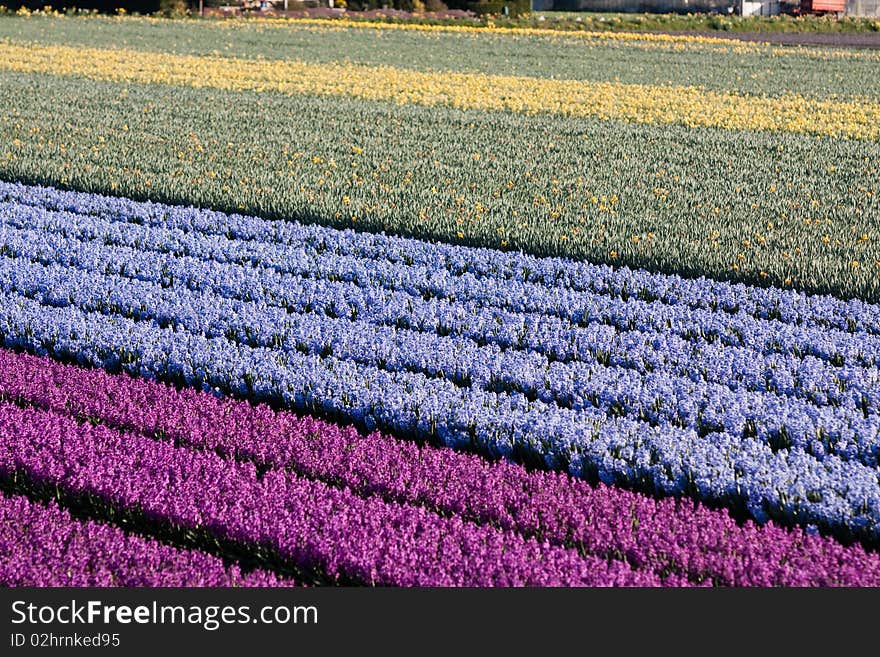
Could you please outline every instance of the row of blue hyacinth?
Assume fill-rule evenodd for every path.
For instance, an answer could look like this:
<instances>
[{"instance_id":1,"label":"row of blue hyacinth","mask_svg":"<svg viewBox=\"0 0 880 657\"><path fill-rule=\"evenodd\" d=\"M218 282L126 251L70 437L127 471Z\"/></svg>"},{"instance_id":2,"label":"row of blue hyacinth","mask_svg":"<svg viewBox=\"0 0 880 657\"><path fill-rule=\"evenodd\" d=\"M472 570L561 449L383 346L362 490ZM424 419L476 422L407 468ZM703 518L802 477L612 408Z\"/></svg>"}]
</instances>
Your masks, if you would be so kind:
<instances>
[{"instance_id":1,"label":"row of blue hyacinth","mask_svg":"<svg viewBox=\"0 0 880 657\"><path fill-rule=\"evenodd\" d=\"M492 390L514 391L575 409L591 404L615 413L628 413L653 422L667 421L704 430L720 429L739 435L753 434L775 446L799 445L820 456L827 451L876 465L877 443L875 417L876 375L858 367L833 368L823 376L811 376L801 362L791 371L816 402L816 389L842 389L841 381L852 380L847 401L841 410L793 399L780 399L778 395L736 391L714 382L720 371L702 368L708 381L693 375L694 368L669 376L664 364L687 361L688 350L666 348L658 352L655 338L640 359L651 370L643 375L618 366L602 367L593 359L614 351L595 341L588 344L590 362L558 362L533 351L500 350L496 343L480 344L472 340L377 327L370 329L322 317L287 318L290 311L251 303L224 305L218 315L214 300L199 294L182 302L180 292L164 292L162 285L130 285L130 281L110 276L87 303L89 308L113 312L120 306L129 316L185 326L212 335L225 335L259 345L277 345L312 353L326 353L392 369L404 369L447 378L462 385L475 385ZM118 250L93 242L69 241L57 234L6 230L3 250L49 262L88 264L93 272L120 264L144 277L144 271L168 285L170 279L191 281L203 271L199 264L165 255ZM103 303L103 285L121 290L122 298L168 297L159 311ZM382 320L411 326L423 323L424 314L416 321L410 299L405 309L386 302L369 307L382 309ZM630 341L615 359L629 366L646 346ZM339 305L338 296L319 290L317 296L334 301L330 314L347 313L348 298ZM303 300L302 290L288 284L280 286L287 296ZM742 372L742 363L758 363L748 354L735 364ZM773 381L780 379L778 362L767 369L773 372ZM664 362L649 362L657 353L667 358ZM64 290L63 283L54 283L49 290ZM236 280L227 267L222 278ZM543 348L555 341L545 334ZM194 287L205 289L204 281Z\"/></svg>"},{"instance_id":2,"label":"row of blue hyacinth","mask_svg":"<svg viewBox=\"0 0 880 657\"><path fill-rule=\"evenodd\" d=\"M456 335L505 348L529 349L556 361L599 360L644 372L668 366L670 354L691 353L677 373L692 378L711 373L711 380L726 382L732 389L764 390L802 397L816 404L842 405L867 409L877 409L877 369L874 362L880 350L880 338L868 334L795 327L720 313L689 311L686 307L611 298L593 294L594 307L606 306L605 319L582 324L555 315L494 309L480 298L469 298L463 293L427 296L374 283L380 276L364 272L352 280L336 280L347 267L338 261L326 263L305 260L297 268L312 275L285 273L265 264L254 250L234 262L217 262L220 248L209 244L183 247L174 232L128 226L125 240L111 234L120 224L111 224L109 231L97 235L100 226L78 229L70 227L75 217L26 208L8 211L7 226L20 226L22 233L9 233L9 240L25 243L24 249L11 242L2 247L6 253L114 273L169 285L181 283L191 289L209 291L228 298L260 301L299 313L304 309L383 324ZM274 256L289 267L297 254ZM396 311L400 306L408 309L403 315ZM369 262L359 267L368 271ZM95 221L80 217L81 222Z\"/></svg>"},{"instance_id":3,"label":"row of blue hyacinth","mask_svg":"<svg viewBox=\"0 0 880 657\"><path fill-rule=\"evenodd\" d=\"M817 325L793 325L777 320L762 320L743 312L734 313L692 308L686 304L672 304L569 289L563 286L549 287L520 281L478 277L468 273L453 276L447 269L403 264L373 257L374 249L365 255L341 254L304 242L296 246L236 239L165 227L143 226L66 213L44 211L36 216L31 208L18 208L7 204L6 211L17 225L60 233L73 238L142 250L166 252L219 263L257 265L283 275L352 282L362 286L378 287L426 298L436 298L459 303L477 303L481 306L521 314L560 319L562 323L577 326L603 322L620 330L656 330L727 345L800 356L811 355L822 359L875 365L880 337L856 330L857 339L849 332Z\"/></svg>"},{"instance_id":4,"label":"row of blue hyacinth","mask_svg":"<svg viewBox=\"0 0 880 657\"><path fill-rule=\"evenodd\" d=\"M668 423L702 432L721 431L743 438L755 437L776 448L800 447L820 458L829 453L876 467L880 450L877 415L849 407L817 406L801 399L745 390L736 391L717 383L683 377L658 369L643 375L631 369L590 362L554 362L533 351L502 350L495 344L482 345L467 339L370 324L313 313L300 314L256 302L231 300L208 293L59 265L35 263L25 258L0 257L0 288L55 307L73 306L88 312L99 312L181 329L211 338L222 337L247 345L337 358L391 371L410 372L446 379L460 387L470 387L503 394L516 392L552 405L580 410L597 408L609 415L626 415L657 425Z\"/></svg>"},{"instance_id":5,"label":"row of blue hyacinth","mask_svg":"<svg viewBox=\"0 0 880 657\"><path fill-rule=\"evenodd\" d=\"M165 205L0 181L0 199L16 204L70 212L80 215L189 233L227 237L231 240L256 242L376 261L427 268L430 276L442 279L470 274L477 279L509 280L549 287L555 296L563 290L587 291L605 295L656 299L666 304L721 311L765 319L773 318L797 326L822 326L853 332L880 334L880 312L876 306L856 299L846 301L829 296L804 294L798 291L756 287L701 278L692 279L555 258L543 258L488 249L428 243L419 240L278 221L187 207L175 207L173 212Z\"/></svg>"}]
</instances>

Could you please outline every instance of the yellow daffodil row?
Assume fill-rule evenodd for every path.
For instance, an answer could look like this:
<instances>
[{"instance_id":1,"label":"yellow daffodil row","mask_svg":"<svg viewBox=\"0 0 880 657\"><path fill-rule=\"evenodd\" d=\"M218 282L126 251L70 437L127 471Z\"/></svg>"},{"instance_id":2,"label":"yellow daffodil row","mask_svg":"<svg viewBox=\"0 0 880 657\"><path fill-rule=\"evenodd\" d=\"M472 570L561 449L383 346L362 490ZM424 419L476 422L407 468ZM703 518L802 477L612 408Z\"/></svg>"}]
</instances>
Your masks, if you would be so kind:
<instances>
[{"instance_id":1,"label":"yellow daffodil row","mask_svg":"<svg viewBox=\"0 0 880 657\"><path fill-rule=\"evenodd\" d=\"M588 47L612 44L617 46L647 50L704 50L729 52L735 54L761 54L775 57L797 55L821 60L836 59L880 61L880 52L864 49L788 45L780 47L768 42L751 42L701 35L675 34L661 34L646 32L617 32L594 30L567 30L521 26L513 27L500 26L491 22L483 25L399 23L365 20L313 18L241 18L212 21L197 21L197 29L235 30L240 29L259 32L264 29L325 32L349 30L415 32L438 35L447 34L469 35L475 38L498 37L513 39L534 37L555 40L576 40ZM130 16L123 14L108 16L83 14L72 18L54 11L37 11L32 14L41 18L50 16L55 20L102 20L118 22L138 22L159 25L167 24L167 19L148 16ZM24 8L17 13L21 16L29 16L33 13Z\"/></svg>"},{"instance_id":2,"label":"yellow daffodil row","mask_svg":"<svg viewBox=\"0 0 880 657\"><path fill-rule=\"evenodd\" d=\"M310 19L261 18L217 22L212 25L222 29L274 27L298 30L311 29L322 31L353 29L458 34L467 34L477 36L532 37L548 37L552 39L577 39L585 42L612 43L622 45L655 48L692 49L697 46L719 48L736 54L761 53L775 56L794 55L808 56L824 59L855 59L880 61L880 53L868 50L798 46L775 46L769 42L748 42L725 38L697 35L599 31L595 30L567 30L521 27L505 27L491 24L484 26L441 24L395 23L376 21L337 19Z\"/></svg>"},{"instance_id":3,"label":"yellow daffodil row","mask_svg":"<svg viewBox=\"0 0 880 657\"><path fill-rule=\"evenodd\" d=\"M386 67L339 63L316 64L139 52L119 49L97 49L0 43L0 70L83 77L91 79L148 84L153 83L207 87L225 90L335 96L429 106L447 106L465 109L510 111L529 114L550 113L559 115L658 124L679 124L691 127L784 131L875 140L880 139L880 104L866 100L861 102L809 99L792 93L773 98L707 91L693 87L574 81L450 72L425 72Z\"/></svg>"},{"instance_id":4,"label":"yellow daffodil row","mask_svg":"<svg viewBox=\"0 0 880 657\"><path fill-rule=\"evenodd\" d=\"M678 35L630 32L615 32L592 30L565 30L541 28L499 26L491 21L484 25L402 23L392 23L384 21L316 18L302 18L262 17L255 19L241 18L233 20L216 21L209 25L221 28L252 27L290 27L297 28L308 26L330 29L342 29L357 28L379 30L480 34L484 33L541 36L568 36L591 39L619 40L624 41L675 42L729 45L731 40L697 35ZM40 10L33 12L23 6L16 12L19 17L35 16L40 18L48 16L57 19L64 19L65 15L53 10L46 11ZM165 19L148 16L129 16L122 14L110 17L101 17L109 20L149 22L160 25Z\"/></svg>"},{"instance_id":5,"label":"yellow daffodil row","mask_svg":"<svg viewBox=\"0 0 880 657\"><path fill-rule=\"evenodd\" d=\"M554 37L565 36L577 38L598 39L617 41L643 41L669 43L679 42L730 45L730 39L692 35L677 35L629 32L617 32L590 30L565 31L556 29L521 27L506 27L491 23L484 26L441 24L395 23L376 21L337 19L330 21L323 19L306 19L297 19L293 22L285 19L269 19L267 23L276 25L298 27L308 25L329 28L358 28L362 29L481 34L548 36Z\"/></svg>"}]
</instances>

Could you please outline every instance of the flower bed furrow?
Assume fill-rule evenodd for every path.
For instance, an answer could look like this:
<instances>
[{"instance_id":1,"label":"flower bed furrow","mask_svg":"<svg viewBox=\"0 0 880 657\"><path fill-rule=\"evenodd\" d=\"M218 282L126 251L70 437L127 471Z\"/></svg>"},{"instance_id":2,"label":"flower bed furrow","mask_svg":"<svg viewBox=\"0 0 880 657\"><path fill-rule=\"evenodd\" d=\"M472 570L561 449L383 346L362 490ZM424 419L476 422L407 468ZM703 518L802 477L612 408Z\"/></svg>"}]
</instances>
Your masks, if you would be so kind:
<instances>
[{"instance_id":1,"label":"flower bed furrow","mask_svg":"<svg viewBox=\"0 0 880 657\"><path fill-rule=\"evenodd\" d=\"M164 384L65 365L47 359L0 350L0 395L58 413L101 422L115 429L136 431L280 469L286 468L350 489L363 496L374 495L404 503L421 504L440 513L489 524L598 555L618 555L640 569L680 572L693 581L707 580L722 585L880 585L880 557L857 546L844 547L831 540L773 526L738 525L725 511L715 511L684 501L656 500L601 484L594 487L564 475L527 471L521 467L501 462L490 463L478 457L403 441L375 432L368 436L333 424L186 389L178 391Z\"/></svg>"},{"instance_id":2,"label":"flower bed furrow","mask_svg":"<svg viewBox=\"0 0 880 657\"><path fill-rule=\"evenodd\" d=\"M29 485L61 489L63 495L79 495L118 509L118 513L202 532L271 555L266 558L335 580L385 585L655 585L661 582L654 574L634 571L623 562L580 556L575 552L454 518L443 518L422 508L388 503L376 498L363 499L350 492L274 470L259 474L253 464L225 460L211 453L180 449L135 433L120 433L102 426L87 425L50 412L1 403L0 412L0 478L27 481ZM672 576L669 583L681 583Z\"/></svg>"},{"instance_id":3,"label":"flower bed furrow","mask_svg":"<svg viewBox=\"0 0 880 657\"><path fill-rule=\"evenodd\" d=\"M697 279L605 266L559 258L544 258L489 249L428 243L419 240L368 233L358 233L191 208L175 208L161 204L137 202L126 199L0 182L0 195L14 203L99 217L115 222L128 222L245 240L275 243L307 248L320 244L326 251L400 264L412 264L445 269L455 276L471 273L478 277L535 283L550 287L630 297L640 295L674 305L752 315L759 319L775 318L793 325L828 327L849 331L880 334L880 315L876 306L856 299L843 300L823 295L807 295L794 290L755 287L702 278Z\"/></svg>"},{"instance_id":4,"label":"flower bed furrow","mask_svg":"<svg viewBox=\"0 0 880 657\"><path fill-rule=\"evenodd\" d=\"M89 520L79 520L53 502L43 505L20 495L6 495L0 492L0 586L74 587L197 586L275 586L292 584L264 571L242 572L237 565L226 566L219 558L194 550L182 550L139 535L128 534L118 527Z\"/></svg>"},{"instance_id":5,"label":"flower bed furrow","mask_svg":"<svg viewBox=\"0 0 880 657\"><path fill-rule=\"evenodd\" d=\"M344 361L248 346L124 318L44 306L18 295L0 296L0 327L5 345L82 363L167 380L194 387L207 387L308 412L341 418L370 430L378 427L400 435L526 462L539 467L567 471L576 476L633 486L662 495L686 495L731 507L762 522L772 517L786 524L817 524L821 530L874 544L880 533L880 487L876 470L829 454L820 460L799 449L774 451L762 442L716 433L699 436L694 430L648 424L593 412L564 409L514 396L459 389L449 383L407 373L392 373Z\"/></svg>"}]
</instances>

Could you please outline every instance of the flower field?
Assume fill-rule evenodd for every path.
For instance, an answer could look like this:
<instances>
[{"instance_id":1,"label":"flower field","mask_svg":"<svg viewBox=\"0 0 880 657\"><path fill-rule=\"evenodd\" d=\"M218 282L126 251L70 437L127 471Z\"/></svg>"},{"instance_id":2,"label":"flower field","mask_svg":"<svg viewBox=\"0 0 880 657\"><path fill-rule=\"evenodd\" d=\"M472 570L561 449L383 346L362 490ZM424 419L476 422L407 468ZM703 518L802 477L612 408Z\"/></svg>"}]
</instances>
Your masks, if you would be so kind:
<instances>
[{"instance_id":1,"label":"flower field","mask_svg":"<svg viewBox=\"0 0 880 657\"><path fill-rule=\"evenodd\" d=\"M880 586L880 96L874 51L748 45L707 38L312 21L204 21L0 16L0 250L0 582L6 585L237 586L370 585L401 586Z\"/></svg>"}]
</instances>

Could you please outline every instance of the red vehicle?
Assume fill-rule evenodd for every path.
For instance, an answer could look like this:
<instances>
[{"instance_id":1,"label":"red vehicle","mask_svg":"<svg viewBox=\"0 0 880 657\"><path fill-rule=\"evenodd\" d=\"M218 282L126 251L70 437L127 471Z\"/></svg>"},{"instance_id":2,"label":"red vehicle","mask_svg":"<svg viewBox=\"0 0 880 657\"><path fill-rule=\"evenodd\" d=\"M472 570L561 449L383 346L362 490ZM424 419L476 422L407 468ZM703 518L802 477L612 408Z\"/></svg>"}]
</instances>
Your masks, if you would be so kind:
<instances>
[{"instance_id":1,"label":"red vehicle","mask_svg":"<svg viewBox=\"0 0 880 657\"><path fill-rule=\"evenodd\" d=\"M817 15L832 14L843 15L846 9L846 0L801 0L800 11L801 14L813 14Z\"/></svg>"}]
</instances>

